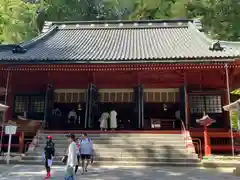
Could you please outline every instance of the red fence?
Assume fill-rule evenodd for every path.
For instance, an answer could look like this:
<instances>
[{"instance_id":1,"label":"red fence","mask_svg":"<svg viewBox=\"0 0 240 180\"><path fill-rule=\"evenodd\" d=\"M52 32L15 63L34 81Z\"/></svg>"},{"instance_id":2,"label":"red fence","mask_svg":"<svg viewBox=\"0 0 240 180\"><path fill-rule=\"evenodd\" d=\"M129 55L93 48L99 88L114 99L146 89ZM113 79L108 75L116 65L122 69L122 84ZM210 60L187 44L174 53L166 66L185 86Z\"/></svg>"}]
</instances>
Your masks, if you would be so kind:
<instances>
[{"instance_id":1,"label":"red fence","mask_svg":"<svg viewBox=\"0 0 240 180\"><path fill-rule=\"evenodd\" d=\"M23 153L24 151L25 141L30 139L26 139L25 140L24 135L25 137L24 132L18 132L14 135L12 135L12 138L11 147L18 149L18 152ZM3 138L2 145L0 143L0 147L4 149L8 147L8 137L9 139L8 134L7 136L4 132ZM0 132L1 134L1 130Z\"/></svg>"}]
</instances>

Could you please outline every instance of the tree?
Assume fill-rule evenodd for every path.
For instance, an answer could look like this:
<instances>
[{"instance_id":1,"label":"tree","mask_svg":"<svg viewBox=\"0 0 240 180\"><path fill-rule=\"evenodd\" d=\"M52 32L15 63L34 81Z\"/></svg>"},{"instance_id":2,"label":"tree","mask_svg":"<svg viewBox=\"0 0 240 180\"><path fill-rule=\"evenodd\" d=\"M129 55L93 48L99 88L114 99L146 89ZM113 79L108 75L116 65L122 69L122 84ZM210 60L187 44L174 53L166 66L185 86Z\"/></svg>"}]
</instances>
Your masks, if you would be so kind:
<instances>
[{"instance_id":1,"label":"tree","mask_svg":"<svg viewBox=\"0 0 240 180\"><path fill-rule=\"evenodd\" d=\"M226 40L240 40L240 25L239 21L240 17L240 0L155 0L74 0L44 0L43 8L40 10L40 4L31 4L34 3L39 3L39 0L0 0L0 42L17 43L30 39L38 34L36 33L41 30L45 21L80 21L103 20L122 20L127 19L134 20L169 19L173 19L200 18L203 24L204 30L214 38ZM38 15L36 17L36 11Z\"/></svg>"},{"instance_id":2,"label":"tree","mask_svg":"<svg viewBox=\"0 0 240 180\"><path fill-rule=\"evenodd\" d=\"M0 43L6 42L11 43L18 43L24 41L33 37L37 35L36 14L37 7L33 4L26 3L21 0L0 0L0 5L1 3L0 10Z\"/></svg>"},{"instance_id":3,"label":"tree","mask_svg":"<svg viewBox=\"0 0 240 180\"><path fill-rule=\"evenodd\" d=\"M128 19L129 16L133 10L134 6L134 1L124 0L103 0L102 3L102 12L104 19L109 20L121 20Z\"/></svg>"},{"instance_id":4,"label":"tree","mask_svg":"<svg viewBox=\"0 0 240 180\"><path fill-rule=\"evenodd\" d=\"M238 41L240 40L240 26L239 22L240 16L240 1L238 0L195 0L191 1L187 6L188 11L187 13L188 17L193 18L197 17L201 19L203 24L204 30L208 33L214 38L218 39Z\"/></svg>"},{"instance_id":5,"label":"tree","mask_svg":"<svg viewBox=\"0 0 240 180\"><path fill-rule=\"evenodd\" d=\"M135 0L135 3L134 10L130 16L130 19L134 20L153 19L168 19L172 17L172 13L171 10L172 6L175 2L175 0Z\"/></svg>"},{"instance_id":6,"label":"tree","mask_svg":"<svg viewBox=\"0 0 240 180\"><path fill-rule=\"evenodd\" d=\"M181 19L186 19L187 17L187 5L189 1L190 0L178 0L172 5L171 10L171 14L172 18Z\"/></svg>"}]
</instances>

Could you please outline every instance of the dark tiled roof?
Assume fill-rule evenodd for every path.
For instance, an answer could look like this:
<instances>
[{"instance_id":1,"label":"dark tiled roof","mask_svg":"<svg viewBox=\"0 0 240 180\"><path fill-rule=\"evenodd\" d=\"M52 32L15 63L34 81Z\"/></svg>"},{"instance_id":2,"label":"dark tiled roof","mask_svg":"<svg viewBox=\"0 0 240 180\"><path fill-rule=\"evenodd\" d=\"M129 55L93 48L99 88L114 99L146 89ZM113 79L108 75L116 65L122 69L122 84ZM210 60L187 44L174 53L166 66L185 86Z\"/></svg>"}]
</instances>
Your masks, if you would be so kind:
<instances>
[{"instance_id":1,"label":"dark tiled roof","mask_svg":"<svg viewBox=\"0 0 240 180\"><path fill-rule=\"evenodd\" d=\"M212 51L209 49L214 41L206 37L202 32L198 31L195 25L191 21L181 20L179 21L146 21L134 22L130 21L100 22L54 22L46 24L42 34L29 42L23 43L18 47L25 49L16 54L16 48L13 50L0 51L0 58L1 62L8 62L50 63L54 62L59 63L83 63L100 62L98 63L118 61L119 62L176 62L211 61L222 61L239 56L240 43L220 42L224 49L223 51Z\"/></svg>"},{"instance_id":2,"label":"dark tiled roof","mask_svg":"<svg viewBox=\"0 0 240 180\"><path fill-rule=\"evenodd\" d=\"M18 46L14 44L0 44L0 52L6 51L10 51Z\"/></svg>"}]
</instances>

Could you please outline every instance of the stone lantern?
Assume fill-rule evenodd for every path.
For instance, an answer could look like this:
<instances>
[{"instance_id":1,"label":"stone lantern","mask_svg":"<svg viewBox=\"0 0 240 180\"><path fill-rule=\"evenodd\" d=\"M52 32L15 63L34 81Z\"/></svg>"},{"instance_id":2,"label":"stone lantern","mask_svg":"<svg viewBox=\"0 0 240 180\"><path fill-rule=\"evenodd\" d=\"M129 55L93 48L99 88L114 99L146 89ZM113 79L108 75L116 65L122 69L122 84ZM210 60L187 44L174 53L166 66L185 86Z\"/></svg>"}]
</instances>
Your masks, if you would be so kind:
<instances>
[{"instance_id":1,"label":"stone lantern","mask_svg":"<svg viewBox=\"0 0 240 180\"><path fill-rule=\"evenodd\" d=\"M201 118L196 120L196 122L203 126L204 128L204 148L205 156L209 156L211 153L211 147L209 143L209 139L207 129L208 125L209 126L216 122L215 120L211 118L207 115L205 115Z\"/></svg>"}]
</instances>

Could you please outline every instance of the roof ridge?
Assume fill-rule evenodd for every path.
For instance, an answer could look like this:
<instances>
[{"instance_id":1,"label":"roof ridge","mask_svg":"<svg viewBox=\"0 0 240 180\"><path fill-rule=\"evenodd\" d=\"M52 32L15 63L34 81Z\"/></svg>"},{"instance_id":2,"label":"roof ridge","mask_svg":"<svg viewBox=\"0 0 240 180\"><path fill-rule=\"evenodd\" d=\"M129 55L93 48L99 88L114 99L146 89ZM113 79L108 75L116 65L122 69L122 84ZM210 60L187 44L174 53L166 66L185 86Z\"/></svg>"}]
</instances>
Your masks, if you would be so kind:
<instances>
[{"instance_id":1,"label":"roof ridge","mask_svg":"<svg viewBox=\"0 0 240 180\"><path fill-rule=\"evenodd\" d=\"M240 47L240 41L223 41L221 40L219 41L221 45L228 47Z\"/></svg>"},{"instance_id":2,"label":"roof ridge","mask_svg":"<svg viewBox=\"0 0 240 180\"><path fill-rule=\"evenodd\" d=\"M52 24L57 25L66 24L64 25L77 24L107 24L105 23L112 24L123 23L127 24L140 23L184 23L193 22L193 20L189 19L179 19L163 20L158 19L156 20L107 20L91 21L51 21Z\"/></svg>"},{"instance_id":3,"label":"roof ridge","mask_svg":"<svg viewBox=\"0 0 240 180\"><path fill-rule=\"evenodd\" d=\"M17 47L19 45L13 44L0 44L0 53L3 49L3 51L6 50L11 50Z\"/></svg>"},{"instance_id":4,"label":"roof ridge","mask_svg":"<svg viewBox=\"0 0 240 180\"><path fill-rule=\"evenodd\" d=\"M102 26L86 27L59 27L59 30L64 30L62 31L67 30L121 30L128 29L126 30L135 29L171 29L178 28L176 29L183 28L188 28L188 26L157 26L151 25L153 26L135 26L127 27L125 26L121 27L117 26L113 27L106 27Z\"/></svg>"},{"instance_id":5,"label":"roof ridge","mask_svg":"<svg viewBox=\"0 0 240 180\"><path fill-rule=\"evenodd\" d=\"M194 33L195 36L201 39L206 42L206 43L210 45L215 42L215 41L207 36L205 35L207 34L203 34L205 33L199 31L193 23L189 22L188 25L189 30L193 33Z\"/></svg>"},{"instance_id":6,"label":"roof ridge","mask_svg":"<svg viewBox=\"0 0 240 180\"><path fill-rule=\"evenodd\" d=\"M42 29L41 33L44 33L50 29L52 25L52 22L50 21L45 21Z\"/></svg>"},{"instance_id":7,"label":"roof ridge","mask_svg":"<svg viewBox=\"0 0 240 180\"><path fill-rule=\"evenodd\" d=\"M188 25L189 29L199 37L206 42L210 44L214 43L218 41L221 45L221 46L228 47L240 47L240 41L232 41L216 40L212 39L207 36L204 32L200 32L192 22L189 22Z\"/></svg>"},{"instance_id":8,"label":"roof ridge","mask_svg":"<svg viewBox=\"0 0 240 180\"><path fill-rule=\"evenodd\" d=\"M54 32L57 30L57 26L53 25L51 28L46 31L47 32L42 33L36 37L26 42L18 44L22 47L25 48L26 48L26 49L31 47L41 40L49 36Z\"/></svg>"}]
</instances>

